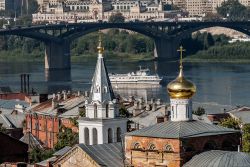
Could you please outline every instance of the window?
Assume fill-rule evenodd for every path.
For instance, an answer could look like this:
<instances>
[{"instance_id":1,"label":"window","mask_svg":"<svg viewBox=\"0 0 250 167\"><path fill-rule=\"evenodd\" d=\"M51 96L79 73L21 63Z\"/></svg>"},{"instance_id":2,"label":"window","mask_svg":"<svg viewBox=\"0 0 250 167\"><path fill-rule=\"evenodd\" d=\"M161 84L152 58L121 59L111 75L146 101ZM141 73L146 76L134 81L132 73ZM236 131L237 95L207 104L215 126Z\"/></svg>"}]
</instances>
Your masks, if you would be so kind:
<instances>
[{"instance_id":1,"label":"window","mask_svg":"<svg viewBox=\"0 0 250 167\"><path fill-rule=\"evenodd\" d=\"M98 144L98 136L97 129L95 128L93 128L93 142L94 146L96 144Z\"/></svg>"},{"instance_id":2,"label":"window","mask_svg":"<svg viewBox=\"0 0 250 167\"><path fill-rule=\"evenodd\" d=\"M89 130L86 126L84 129L84 144L89 145Z\"/></svg>"},{"instance_id":3,"label":"window","mask_svg":"<svg viewBox=\"0 0 250 167\"><path fill-rule=\"evenodd\" d=\"M132 147L133 150L141 150L142 149L139 143L137 142L133 144Z\"/></svg>"},{"instance_id":4,"label":"window","mask_svg":"<svg viewBox=\"0 0 250 167\"><path fill-rule=\"evenodd\" d=\"M151 143L150 145L149 143L148 149L149 151L153 151L157 149L156 148L155 145Z\"/></svg>"},{"instance_id":5,"label":"window","mask_svg":"<svg viewBox=\"0 0 250 167\"><path fill-rule=\"evenodd\" d=\"M117 142L121 142L121 128L119 126L117 129Z\"/></svg>"},{"instance_id":6,"label":"window","mask_svg":"<svg viewBox=\"0 0 250 167\"><path fill-rule=\"evenodd\" d=\"M111 128L109 128L108 131L108 143L112 143L113 141L113 132Z\"/></svg>"},{"instance_id":7,"label":"window","mask_svg":"<svg viewBox=\"0 0 250 167\"><path fill-rule=\"evenodd\" d=\"M170 145L166 145L164 149L165 152L173 152L172 146Z\"/></svg>"},{"instance_id":8,"label":"window","mask_svg":"<svg viewBox=\"0 0 250 167\"><path fill-rule=\"evenodd\" d=\"M110 117L109 116L109 104L106 104L106 118Z\"/></svg>"},{"instance_id":9,"label":"window","mask_svg":"<svg viewBox=\"0 0 250 167\"><path fill-rule=\"evenodd\" d=\"M94 107L94 118L98 117L97 116L97 104L95 102Z\"/></svg>"}]
</instances>

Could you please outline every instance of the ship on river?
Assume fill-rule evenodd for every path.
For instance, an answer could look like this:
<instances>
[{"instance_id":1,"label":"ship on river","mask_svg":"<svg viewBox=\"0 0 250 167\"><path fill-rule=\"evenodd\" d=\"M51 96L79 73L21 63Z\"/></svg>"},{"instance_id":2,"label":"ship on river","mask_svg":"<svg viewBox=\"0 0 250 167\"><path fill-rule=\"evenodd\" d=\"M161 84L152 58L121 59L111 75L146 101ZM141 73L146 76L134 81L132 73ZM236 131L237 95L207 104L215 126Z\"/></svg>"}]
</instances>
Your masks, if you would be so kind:
<instances>
[{"instance_id":1,"label":"ship on river","mask_svg":"<svg viewBox=\"0 0 250 167\"><path fill-rule=\"evenodd\" d=\"M142 69L141 66L139 70L135 72L131 72L126 74L113 74L115 73L109 74L109 77L112 85L116 88L125 87L159 87L160 85L160 81L163 79L156 74L153 75L151 74L149 69L148 68Z\"/></svg>"}]
</instances>

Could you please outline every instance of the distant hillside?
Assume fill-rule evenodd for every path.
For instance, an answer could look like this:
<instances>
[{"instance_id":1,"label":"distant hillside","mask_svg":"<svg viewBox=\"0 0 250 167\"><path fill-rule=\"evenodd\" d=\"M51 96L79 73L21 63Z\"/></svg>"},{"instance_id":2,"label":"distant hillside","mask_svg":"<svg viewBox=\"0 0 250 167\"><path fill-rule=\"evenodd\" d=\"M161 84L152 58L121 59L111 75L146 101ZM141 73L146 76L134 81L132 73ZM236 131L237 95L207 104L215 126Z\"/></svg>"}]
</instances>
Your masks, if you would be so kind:
<instances>
[{"instance_id":1,"label":"distant hillside","mask_svg":"<svg viewBox=\"0 0 250 167\"><path fill-rule=\"evenodd\" d=\"M244 36L246 35L242 33L228 28L218 27L210 27L212 28L208 28L200 30L200 32L207 32L212 34L213 35L225 34L227 36L232 38L236 36Z\"/></svg>"}]
</instances>

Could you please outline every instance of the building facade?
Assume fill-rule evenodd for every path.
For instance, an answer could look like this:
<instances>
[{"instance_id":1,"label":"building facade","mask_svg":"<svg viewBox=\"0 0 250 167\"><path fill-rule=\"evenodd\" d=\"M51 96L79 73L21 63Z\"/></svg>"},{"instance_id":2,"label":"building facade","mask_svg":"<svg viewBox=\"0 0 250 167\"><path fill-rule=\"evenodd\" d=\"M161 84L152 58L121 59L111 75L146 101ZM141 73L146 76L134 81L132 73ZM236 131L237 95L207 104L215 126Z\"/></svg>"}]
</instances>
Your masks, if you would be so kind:
<instances>
[{"instance_id":1,"label":"building facade","mask_svg":"<svg viewBox=\"0 0 250 167\"><path fill-rule=\"evenodd\" d=\"M87 1L69 1L69 0L62 3L58 1L54 2L43 3L40 7L40 11L32 15L33 23L47 22L52 23L65 22L72 23L79 22L93 22L101 20L107 22L110 16L119 12L124 16L126 21L140 20L144 21L145 20L164 20L167 16L166 12L163 11L163 6L162 1L152 1L148 0L140 1L99 1L95 0Z\"/></svg>"},{"instance_id":2,"label":"building facade","mask_svg":"<svg viewBox=\"0 0 250 167\"><path fill-rule=\"evenodd\" d=\"M39 104L33 106L26 114L26 118L24 130L26 133L30 133L40 141L45 148L53 148L58 140L57 136L61 129L63 127L72 129L73 132L76 133L78 132L78 128L74 121L79 117L79 112L81 107L84 103L84 96L67 95L67 99L65 98L66 94L62 95L62 94L58 92L57 97L53 97L53 98Z\"/></svg>"}]
</instances>

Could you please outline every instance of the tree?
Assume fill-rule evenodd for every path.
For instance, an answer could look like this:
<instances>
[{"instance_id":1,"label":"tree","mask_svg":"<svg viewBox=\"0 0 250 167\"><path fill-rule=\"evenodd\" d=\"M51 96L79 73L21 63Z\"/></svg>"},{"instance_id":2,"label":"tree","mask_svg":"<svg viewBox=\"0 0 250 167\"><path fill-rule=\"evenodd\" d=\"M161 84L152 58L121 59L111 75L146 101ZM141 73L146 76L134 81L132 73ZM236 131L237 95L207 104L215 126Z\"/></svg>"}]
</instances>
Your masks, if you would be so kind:
<instances>
[{"instance_id":1,"label":"tree","mask_svg":"<svg viewBox=\"0 0 250 167\"><path fill-rule=\"evenodd\" d=\"M217 8L217 12L222 16L229 19L230 20L237 21L248 20L249 16L249 9L243 5L237 0L230 0L222 2L221 6Z\"/></svg>"},{"instance_id":2,"label":"tree","mask_svg":"<svg viewBox=\"0 0 250 167\"><path fill-rule=\"evenodd\" d=\"M125 17L121 14L123 13L117 13L113 14L110 16L108 21L111 23L123 23L125 21Z\"/></svg>"},{"instance_id":3,"label":"tree","mask_svg":"<svg viewBox=\"0 0 250 167\"><path fill-rule=\"evenodd\" d=\"M55 146L55 150L58 150L66 146L72 146L78 143L78 133L73 132L72 129L64 127L63 126L60 130L60 131L57 136L58 140L57 144Z\"/></svg>"},{"instance_id":4,"label":"tree","mask_svg":"<svg viewBox=\"0 0 250 167\"><path fill-rule=\"evenodd\" d=\"M240 129L241 121L237 119L230 117L224 119L218 124L224 127L230 128L238 130Z\"/></svg>"},{"instance_id":5,"label":"tree","mask_svg":"<svg viewBox=\"0 0 250 167\"><path fill-rule=\"evenodd\" d=\"M242 139L243 141L242 145L243 149L244 152L248 152L249 154L250 150L250 124L245 124L243 127L242 132L243 130L243 135Z\"/></svg>"},{"instance_id":6,"label":"tree","mask_svg":"<svg viewBox=\"0 0 250 167\"><path fill-rule=\"evenodd\" d=\"M46 150L36 147L34 148L29 152L29 156L31 161L31 163L36 163L44 160L49 158L53 155L54 151L52 150Z\"/></svg>"},{"instance_id":7,"label":"tree","mask_svg":"<svg viewBox=\"0 0 250 167\"><path fill-rule=\"evenodd\" d=\"M202 107L198 107L196 111L195 109L192 113L196 115L200 116L204 114L205 114L205 109Z\"/></svg>"}]
</instances>

